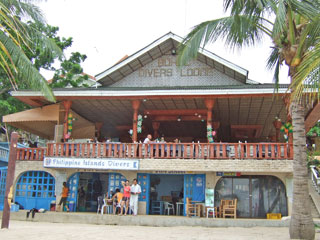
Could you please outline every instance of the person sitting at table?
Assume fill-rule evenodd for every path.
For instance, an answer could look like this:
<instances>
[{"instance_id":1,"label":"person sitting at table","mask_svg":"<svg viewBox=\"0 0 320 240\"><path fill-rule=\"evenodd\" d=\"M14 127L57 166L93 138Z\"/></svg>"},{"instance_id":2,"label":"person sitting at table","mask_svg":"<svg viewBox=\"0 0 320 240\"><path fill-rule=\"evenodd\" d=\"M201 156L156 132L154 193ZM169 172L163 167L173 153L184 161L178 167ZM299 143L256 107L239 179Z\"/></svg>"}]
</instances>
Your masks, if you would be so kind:
<instances>
[{"instance_id":1,"label":"person sitting at table","mask_svg":"<svg viewBox=\"0 0 320 240\"><path fill-rule=\"evenodd\" d=\"M117 187L116 192L111 199L113 202L113 213L116 214L117 207L118 208L122 209L121 208L121 202L123 197L123 193L121 193L119 187L118 189Z\"/></svg>"},{"instance_id":2,"label":"person sitting at table","mask_svg":"<svg viewBox=\"0 0 320 240\"><path fill-rule=\"evenodd\" d=\"M166 142L163 136L162 136L160 140L160 143L166 143Z\"/></svg>"},{"instance_id":3,"label":"person sitting at table","mask_svg":"<svg viewBox=\"0 0 320 240\"><path fill-rule=\"evenodd\" d=\"M143 143L147 144L145 143L151 143L152 137L152 135L150 134L148 134Z\"/></svg>"},{"instance_id":4,"label":"person sitting at table","mask_svg":"<svg viewBox=\"0 0 320 240\"><path fill-rule=\"evenodd\" d=\"M179 143L179 139L177 138L175 138L174 141L174 143Z\"/></svg>"}]
</instances>

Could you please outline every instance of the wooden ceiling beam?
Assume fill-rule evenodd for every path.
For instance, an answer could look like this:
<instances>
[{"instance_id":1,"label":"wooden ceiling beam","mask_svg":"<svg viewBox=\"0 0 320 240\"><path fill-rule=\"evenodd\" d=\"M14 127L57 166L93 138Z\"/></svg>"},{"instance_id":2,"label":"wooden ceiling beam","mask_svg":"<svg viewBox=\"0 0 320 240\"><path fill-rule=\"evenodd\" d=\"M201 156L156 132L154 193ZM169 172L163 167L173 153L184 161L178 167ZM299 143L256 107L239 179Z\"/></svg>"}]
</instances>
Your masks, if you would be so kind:
<instances>
[{"instance_id":1,"label":"wooden ceiling beam","mask_svg":"<svg viewBox=\"0 0 320 240\"><path fill-rule=\"evenodd\" d=\"M207 121L206 120L206 116L201 116L200 118L197 116L190 116L186 115L182 116L178 115L179 116L167 115L158 115L156 116L152 116L151 119L153 121L163 122L164 121L175 121L180 122L178 121L178 117L180 118L181 122L186 121L197 121L201 122L201 120Z\"/></svg>"},{"instance_id":2,"label":"wooden ceiling beam","mask_svg":"<svg viewBox=\"0 0 320 240\"><path fill-rule=\"evenodd\" d=\"M202 116L206 116L207 114L207 110L205 109L181 109L155 110L154 109L150 110L147 109L143 111L145 115L156 116L165 116L163 115L170 116L196 116L200 114Z\"/></svg>"}]
</instances>

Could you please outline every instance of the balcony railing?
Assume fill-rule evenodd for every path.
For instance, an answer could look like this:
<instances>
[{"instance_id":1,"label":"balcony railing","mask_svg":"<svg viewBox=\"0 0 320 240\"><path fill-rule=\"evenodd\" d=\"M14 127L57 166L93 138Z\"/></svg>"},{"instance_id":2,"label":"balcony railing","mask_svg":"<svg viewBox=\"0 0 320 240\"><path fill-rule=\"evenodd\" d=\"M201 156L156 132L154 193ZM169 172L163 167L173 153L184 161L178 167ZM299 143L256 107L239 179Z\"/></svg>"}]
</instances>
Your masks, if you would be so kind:
<instances>
[{"instance_id":1,"label":"balcony railing","mask_svg":"<svg viewBox=\"0 0 320 240\"><path fill-rule=\"evenodd\" d=\"M23 148L17 149L18 160L31 160L42 161L44 156L57 157L97 158L135 158L180 159L268 159L272 160L279 159L293 159L293 151L292 144L282 143L152 143L148 144L136 143L48 143L47 148Z\"/></svg>"}]
</instances>

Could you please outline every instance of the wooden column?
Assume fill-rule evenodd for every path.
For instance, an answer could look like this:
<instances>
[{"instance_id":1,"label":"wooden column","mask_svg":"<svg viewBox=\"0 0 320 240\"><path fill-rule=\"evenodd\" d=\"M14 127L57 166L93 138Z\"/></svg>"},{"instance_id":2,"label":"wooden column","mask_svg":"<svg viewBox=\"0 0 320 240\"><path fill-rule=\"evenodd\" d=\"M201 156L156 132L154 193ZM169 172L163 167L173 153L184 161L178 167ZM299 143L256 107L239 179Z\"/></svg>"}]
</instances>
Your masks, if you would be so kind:
<instances>
[{"instance_id":1,"label":"wooden column","mask_svg":"<svg viewBox=\"0 0 320 240\"><path fill-rule=\"evenodd\" d=\"M206 106L207 110L207 127L209 124L212 128L212 124L213 116L212 112L214 105L214 99L205 99L204 102Z\"/></svg>"},{"instance_id":2,"label":"wooden column","mask_svg":"<svg viewBox=\"0 0 320 240\"><path fill-rule=\"evenodd\" d=\"M97 140L99 141L99 140L101 136L101 129L103 125L103 122L95 122L95 128Z\"/></svg>"},{"instance_id":3,"label":"wooden column","mask_svg":"<svg viewBox=\"0 0 320 240\"><path fill-rule=\"evenodd\" d=\"M63 101L63 105L65 110L64 125L63 137L64 141L67 139L65 138L68 130L68 116L72 103L72 101Z\"/></svg>"},{"instance_id":4,"label":"wooden column","mask_svg":"<svg viewBox=\"0 0 320 240\"><path fill-rule=\"evenodd\" d=\"M216 132L216 137L217 135L216 140L218 136L218 130L220 127L220 122L218 121L216 121L212 123L213 128Z\"/></svg>"},{"instance_id":5,"label":"wooden column","mask_svg":"<svg viewBox=\"0 0 320 240\"><path fill-rule=\"evenodd\" d=\"M276 130L275 141L278 142L280 141L280 129L282 125L281 121L280 121L276 119L276 120L273 121L273 124Z\"/></svg>"},{"instance_id":6,"label":"wooden column","mask_svg":"<svg viewBox=\"0 0 320 240\"><path fill-rule=\"evenodd\" d=\"M159 132L158 131L160 126L160 122L153 121L152 124L153 129L154 131L153 138L155 139L159 137Z\"/></svg>"},{"instance_id":7,"label":"wooden column","mask_svg":"<svg viewBox=\"0 0 320 240\"><path fill-rule=\"evenodd\" d=\"M10 213L11 201L13 198L13 185L15 170L17 154L17 144L19 136L17 132L13 132L11 135L10 149L9 153L8 170L7 168L6 186L4 202L4 207L2 217L2 221L1 228L9 228Z\"/></svg>"},{"instance_id":8,"label":"wooden column","mask_svg":"<svg viewBox=\"0 0 320 240\"><path fill-rule=\"evenodd\" d=\"M137 126L138 114L138 110L140 106L140 100L134 100L132 101L133 113L133 126L132 130L133 128L132 140L133 142L137 142Z\"/></svg>"}]
</instances>

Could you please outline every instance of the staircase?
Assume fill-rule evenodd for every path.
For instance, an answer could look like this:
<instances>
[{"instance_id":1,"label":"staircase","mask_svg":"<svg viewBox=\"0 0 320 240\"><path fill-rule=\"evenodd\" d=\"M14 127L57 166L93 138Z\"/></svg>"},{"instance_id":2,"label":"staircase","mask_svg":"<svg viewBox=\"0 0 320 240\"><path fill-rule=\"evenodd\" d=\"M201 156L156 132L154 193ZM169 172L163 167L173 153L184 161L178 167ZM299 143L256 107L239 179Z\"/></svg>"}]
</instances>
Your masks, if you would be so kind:
<instances>
[{"instance_id":1,"label":"staircase","mask_svg":"<svg viewBox=\"0 0 320 240\"><path fill-rule=\"evenodd\" d=\"M309 180L309 191L310 199L311 213L313 218L320 218L320 177L318 177L315 167L311 166L311 177Z\"/></svg>"}]
</instances>

